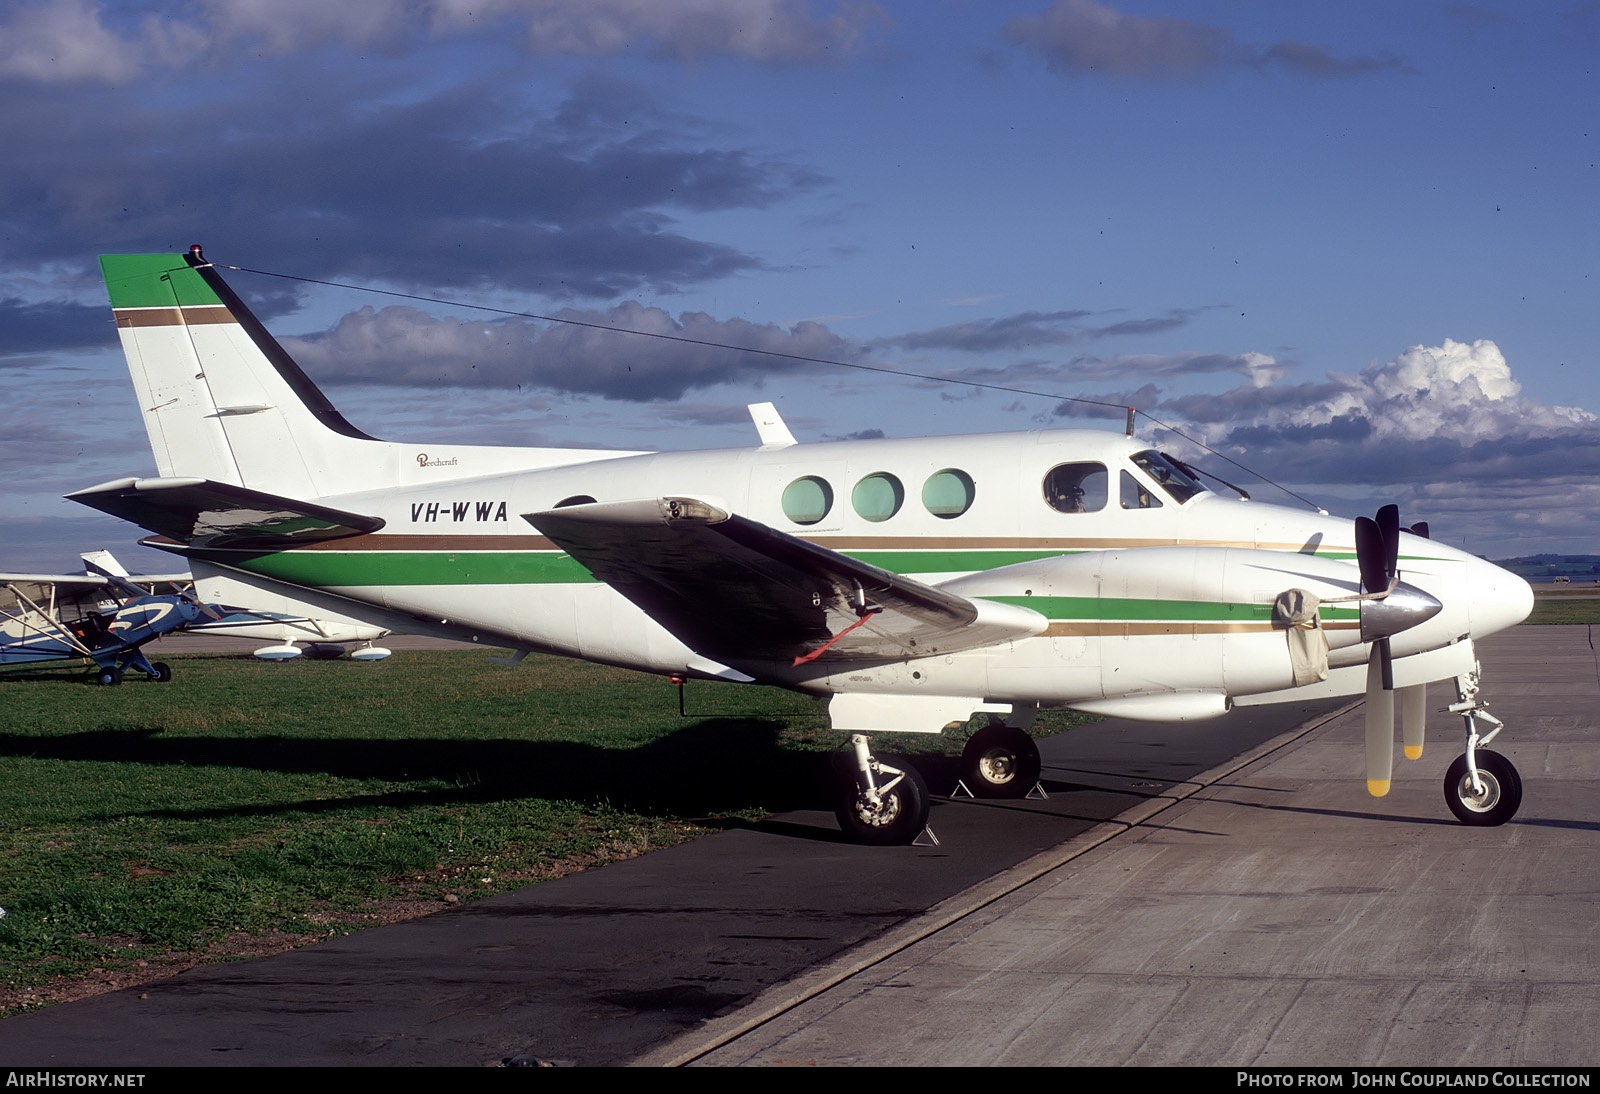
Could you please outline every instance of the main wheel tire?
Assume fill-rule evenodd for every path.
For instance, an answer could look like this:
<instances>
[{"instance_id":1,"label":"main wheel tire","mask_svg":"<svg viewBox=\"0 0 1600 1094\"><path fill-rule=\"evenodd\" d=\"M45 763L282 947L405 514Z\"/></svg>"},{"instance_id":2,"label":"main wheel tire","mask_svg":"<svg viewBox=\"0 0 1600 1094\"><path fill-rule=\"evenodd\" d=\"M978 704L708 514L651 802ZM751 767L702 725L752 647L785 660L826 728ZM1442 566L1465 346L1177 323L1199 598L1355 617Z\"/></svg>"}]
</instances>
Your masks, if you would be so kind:
<instances>
[{"instance_id":1,"label":"main wheel tire","mask_svg":"<svg viewBox=\"0 0 1600 1094\"><path fill-rule=\"evenodd\" d=\"M963 780L975 796L983 798L1023 798L1034 788L1040 776L1042 762L1036 743L1025 731L995 723L986 727L972 736L964 747L961 760Z\"/></svg>"},{"instance_id":2,"label":"main wheel tire","mask_svg":"<svg viewBox=\"0 0 1600 1094\"><path fill-rule=\"evenodd\" d=\"M153 662L151 667L155 672L148 677L154 682L169 682L173 676L172 670L168 664L163 662Z\"/></svg>"},{"instance_id":3,"label":"main wheel tire","mask_svg":"<svg viewBox=\"0 0 1600 1094\"><path fill-rule=\"evenodd\" d=\"M96 681L103 686L118 686L122 681L122 670L116 666L109 666L99 670Z\"/></svg>"},{"instance_id":4,"label":"main wheel tire","mask_svg":"<svg viewBox=\"0 0 1600 1094\"><path fill-rule=\"evenodd\" d=\"M899 765L904 774L887 793L881 793L877 807L868 802L858 770L848 769L839 772L835 789L835 814L842 831L855 842L878 846L901 845L913 842L926 826L930 805L926 782L916 768L902 760Z\"/></svg>"},{"instance_id":5,"label":"main wheel tire","mask_svg":"<svg viewBox=\"0 0 1600 1094\"><path fill-rule=\"evenodd\" d=\"M1514 766L1506 757L1487 749L1477 749L1474 754L1483 791L1474 793L1466 755L1460 755L1450 766L1444 781L1444 791L1449 808L1461 823L1473 826L1496 826L1506 823L1519 809L1523 791L1520 776Z\"/></svg>"}]
</instances>

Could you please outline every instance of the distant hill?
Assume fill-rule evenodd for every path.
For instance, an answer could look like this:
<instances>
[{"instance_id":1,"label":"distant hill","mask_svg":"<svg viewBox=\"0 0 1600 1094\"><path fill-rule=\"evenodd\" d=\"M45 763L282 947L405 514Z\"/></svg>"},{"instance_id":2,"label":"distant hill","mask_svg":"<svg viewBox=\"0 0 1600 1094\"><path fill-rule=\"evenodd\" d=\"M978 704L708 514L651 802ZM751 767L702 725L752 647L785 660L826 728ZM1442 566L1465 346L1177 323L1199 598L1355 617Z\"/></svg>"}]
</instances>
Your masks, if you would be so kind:
<instances>
[{"instance_id":1,"label":"distant hill","mask_svg":"<svg viewBox=\"0 0 1600 1094\"><path fill-rule=\"evenodd\" d=\"M1531 581L1550 580L1557 576L1565 576L1573 580L1587 581L1600 579L1600 555L1539 554L1515 558L1492 560L1497 565Z\"/></svg>"}]
</instances>

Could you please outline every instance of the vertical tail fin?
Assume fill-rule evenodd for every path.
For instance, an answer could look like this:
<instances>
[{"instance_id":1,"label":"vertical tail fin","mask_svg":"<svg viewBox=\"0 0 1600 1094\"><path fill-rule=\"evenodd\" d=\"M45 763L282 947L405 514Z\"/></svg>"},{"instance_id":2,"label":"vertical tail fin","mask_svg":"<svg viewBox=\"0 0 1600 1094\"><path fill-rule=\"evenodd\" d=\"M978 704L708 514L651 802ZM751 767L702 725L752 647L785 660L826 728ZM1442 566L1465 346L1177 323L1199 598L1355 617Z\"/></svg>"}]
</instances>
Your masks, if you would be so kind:
<instances>
[{"instance_id":1,"label":"vertical tail fin","mask_svg":"<svg viewBox=\"0 0 1600 1094\"><path fill-rule=\"evenodd\" d=\"M160 475L203 478L292 497L318 496L354 491L394 481L394 446L366 436L347 422L194 247L188 255L102 255L101 266Z\"/></svg>"}]
</instances>

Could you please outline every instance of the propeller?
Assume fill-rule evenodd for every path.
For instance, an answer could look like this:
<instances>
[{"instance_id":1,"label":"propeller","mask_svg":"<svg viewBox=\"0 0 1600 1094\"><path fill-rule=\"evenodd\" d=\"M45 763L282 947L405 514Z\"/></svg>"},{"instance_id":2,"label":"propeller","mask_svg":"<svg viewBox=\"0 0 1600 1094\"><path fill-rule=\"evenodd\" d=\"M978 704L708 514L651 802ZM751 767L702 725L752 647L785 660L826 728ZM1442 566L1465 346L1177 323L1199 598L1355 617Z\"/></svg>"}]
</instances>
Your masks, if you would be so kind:
<instances>
[{"instance_id":1,"label":"propeller","mask_svg":"<svg viewBox=\"0 0 1600 1094\"><path fill-rule=\"evenodd\" d=\"M1381 507L1374 518L1358 517L1355 523L1356 550L1363 594L1360 604L1361 639L1370 643L1365 710L1366 759L1368 792L1377 798L1386 795L1391 781L1395 719L1393 694L1395 690L1390 637L1434 616L1443 606L1426 592L1400 582L1398 565L1400 525L1398 507L1392 504ZM1413 685L1400 689L1402 730L1405 755L1412 760L1421 756L1426 712L1426 685ZM1426 536L1429 527L1421 521L1405 531Z\"/></svg>"}]
</instances>

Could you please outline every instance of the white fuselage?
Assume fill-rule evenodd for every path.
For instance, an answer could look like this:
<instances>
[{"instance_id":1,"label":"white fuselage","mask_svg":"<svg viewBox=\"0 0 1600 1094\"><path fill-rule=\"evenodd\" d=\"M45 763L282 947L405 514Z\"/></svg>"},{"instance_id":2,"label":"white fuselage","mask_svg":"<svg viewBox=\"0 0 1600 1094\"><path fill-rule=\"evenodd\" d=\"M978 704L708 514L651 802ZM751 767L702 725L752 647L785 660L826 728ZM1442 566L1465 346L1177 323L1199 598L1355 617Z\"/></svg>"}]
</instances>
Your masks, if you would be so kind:
<instances>
[{"instance_id":1,"label":"white fuselage","mask_svg":"<svg viewBox=\"0 0 1600 1094\"><path fill-rule=\"evenodd\" d=\"M1064 430L1021 434L821 443L734 450L605 456L534 470L462 476L486 451L435 446L408 471L406 484L319 498L326 505L383 518L380 532L265 556L215 552L191 556L206 599L246 602L231 581L282 592L285 583L324 589L338 601L313 600L307 614L334 607L375 624L547 651L653 672L743 676L815 692L981 697L985 702L1080 706L1115 699L1126 713L1179 720L1221 713L1235 697L1276 693L1293 688L1284 629L1270 618L1273 599L1288 588L1306 589L1324 601L1359 593L1351 520L1184 489L1168 490L1135 455L1151 448L1138 440L1098 431ZM814 543L969 598L997 600L1030 608L1049 622L1038 635L965 652L846 667L706 659L538 534L522 517L572 503L692 496ZM1402 536L1401 577L1444 605L1434 617L1392 637L1396 663L1510 626L1525 616L1532 598L1525 583L1495 566L1435 541ZM1324 607L1321 617L1335 668L1365 663L1355 604ZM1062 498L1062 479L1084 484L1071 498Z\"/></svg>"}]
</instances>

